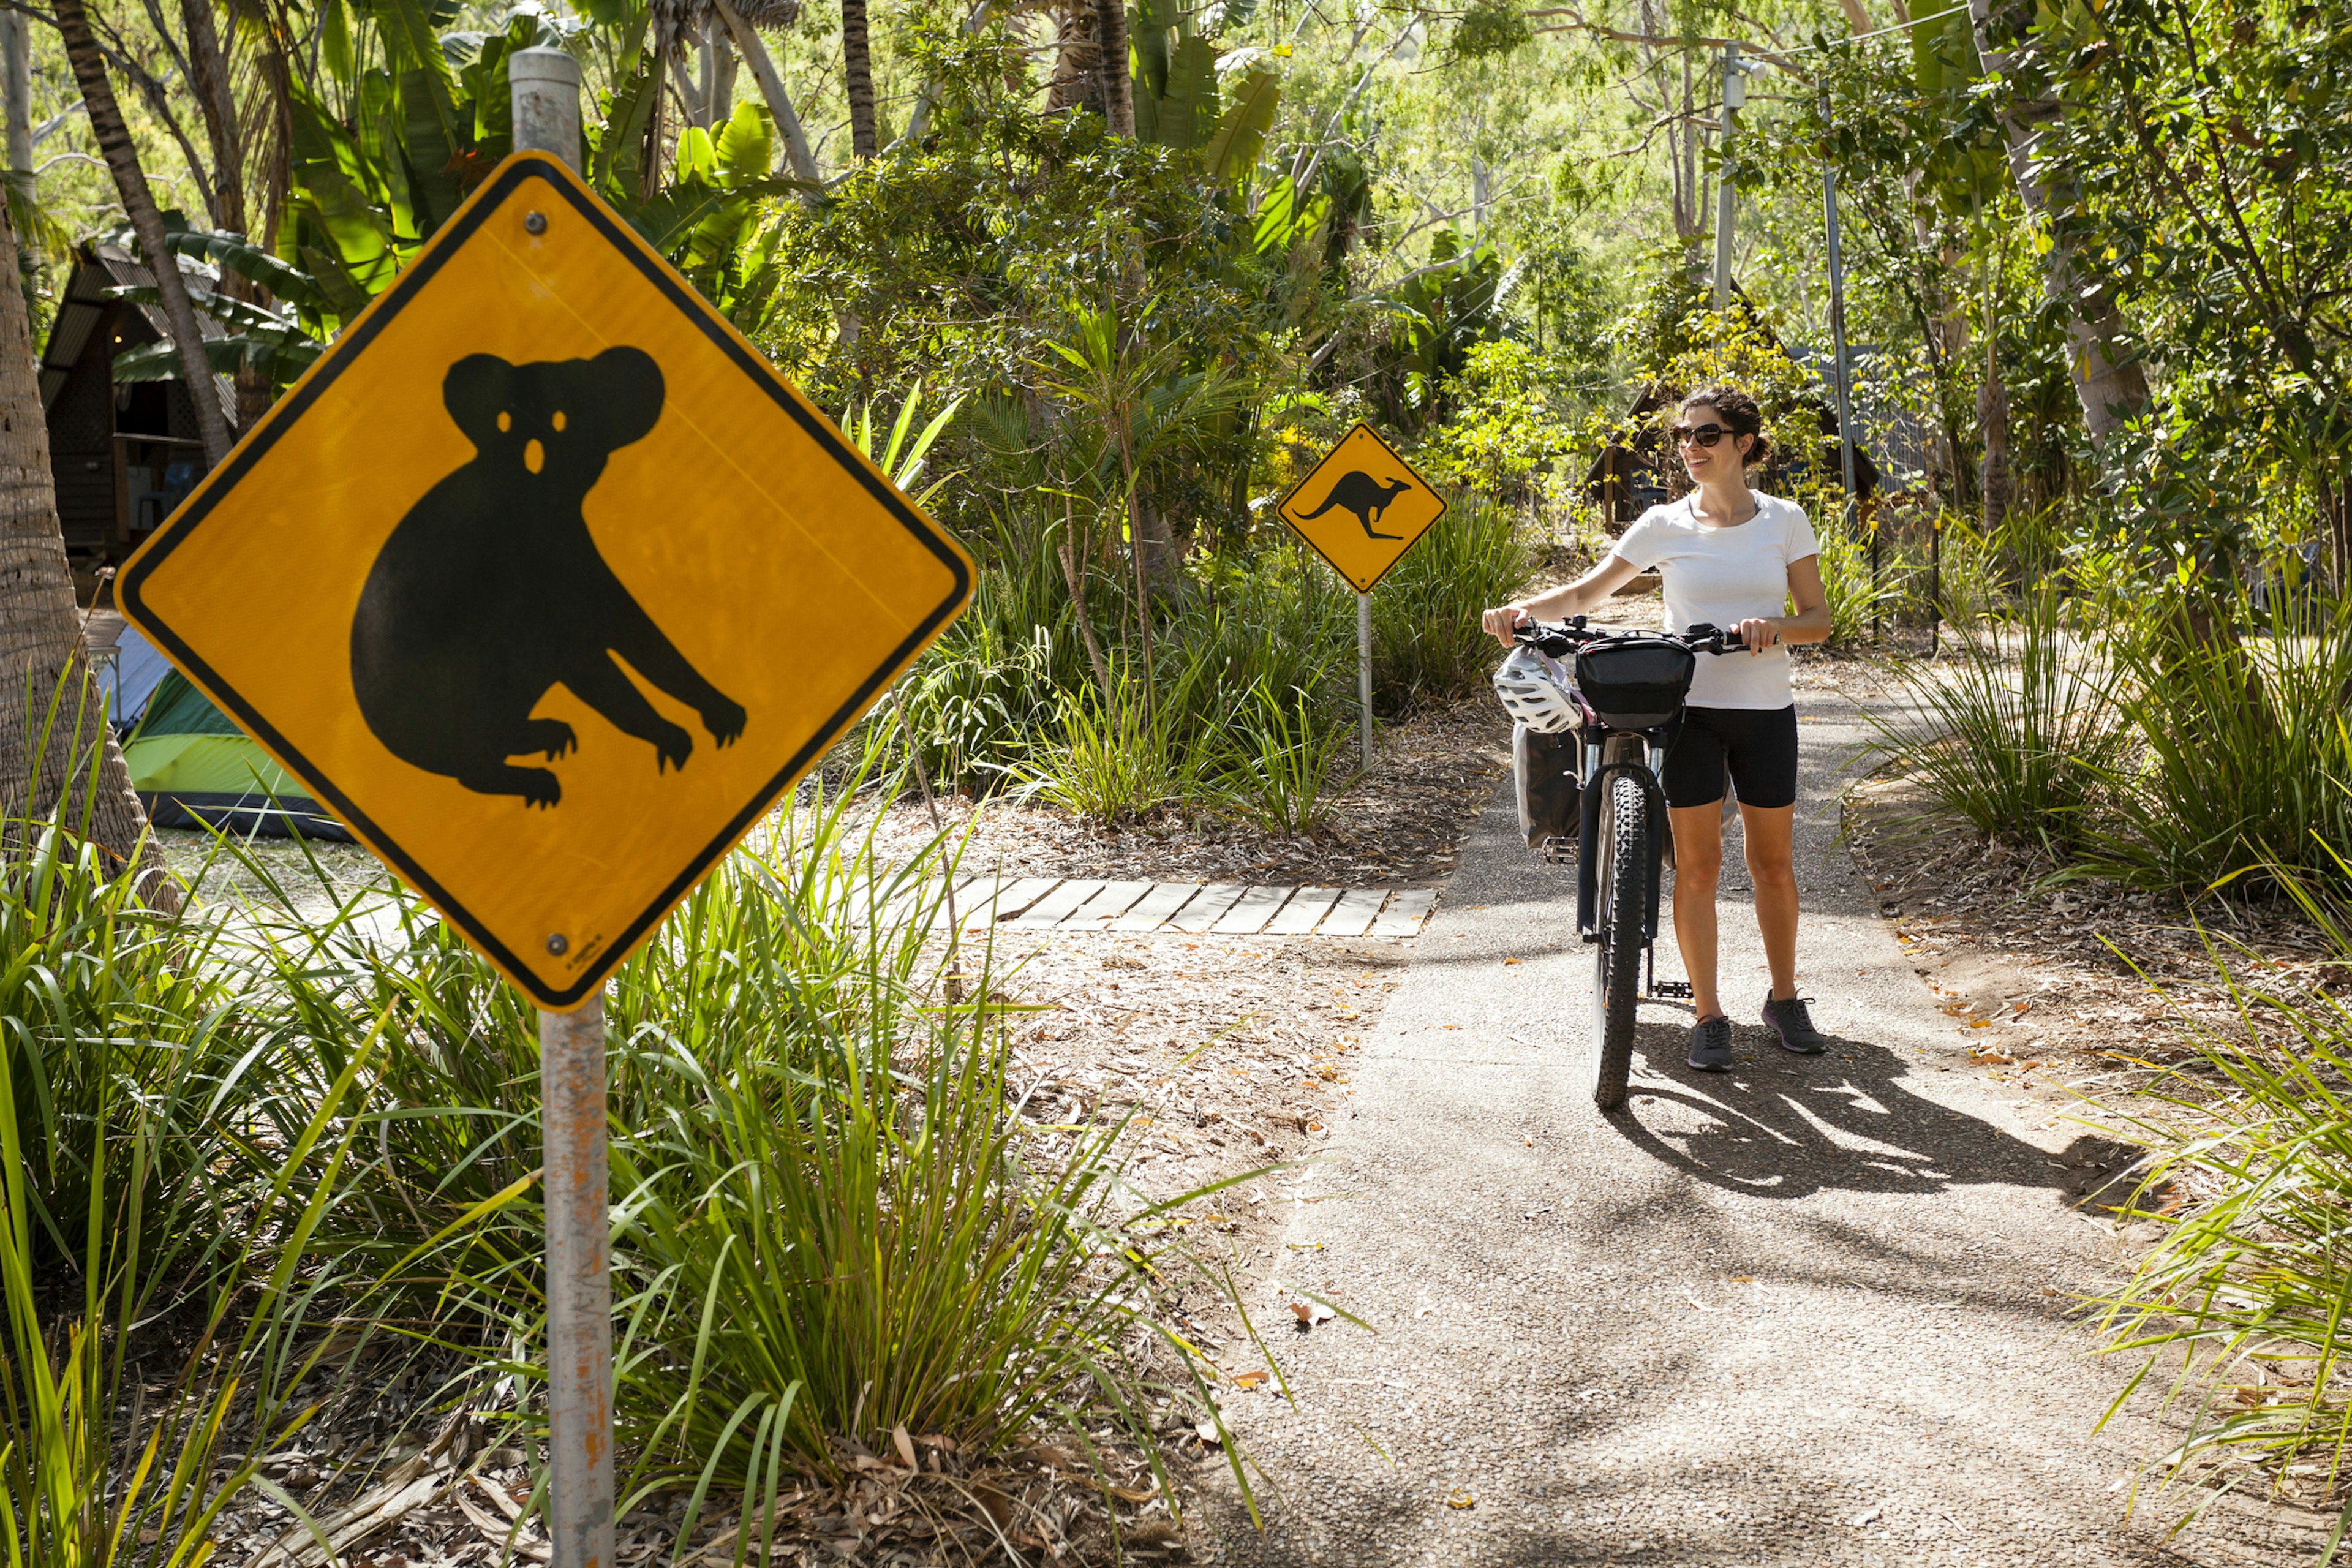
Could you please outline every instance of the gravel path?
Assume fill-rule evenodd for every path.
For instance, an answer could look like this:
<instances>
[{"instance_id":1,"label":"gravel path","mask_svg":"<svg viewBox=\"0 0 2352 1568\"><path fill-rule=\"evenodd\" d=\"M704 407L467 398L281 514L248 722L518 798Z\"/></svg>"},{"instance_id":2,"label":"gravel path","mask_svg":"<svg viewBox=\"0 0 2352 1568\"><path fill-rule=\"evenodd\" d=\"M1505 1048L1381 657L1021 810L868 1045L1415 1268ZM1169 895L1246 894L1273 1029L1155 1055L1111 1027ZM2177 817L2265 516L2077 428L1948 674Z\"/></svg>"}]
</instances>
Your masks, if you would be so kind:
<instances>
[{"instance_id":1,"label":"gravel path","mask_svg":"<svg viewBox=\"0 0 2352 1568\"><path fill-rule=\"evenodd\" d=\"M1289 1184L1289 1232L1250 1300L1297 1397L1234 1393L1226 1413L1263 1478L1268 1529L1252 1531L1225 1481L1195 1520L1201 1558L1245 1564L1530 1563L1938 1564L2313 1563L2319 1551L2309 1516L2231 1501L2167 1542L2186 1497L2147 1498L2129 1520L2118 1481L2161 1437L2145 1394L2096 1436L2091 1429L2133 1368L2093 1356L2063 1315L2071 1295L2116 1277L2120 1244L2067 1205L2084 1170L2113 1148L1969 1070L1962 1032L1935 1008L1835 837L1838 793L1862 730L1845 700L1817 689L1801 696L1807 770L1796 842L1807 922L1800 954L1819 1023L1842 1044L1826 1058L1787 1058L1755 1018L1766 984L1743 875L1726 869L1724 976L1738 1029L1739 1070L1716 1079L1682 1066L1688 1004L1645 1003L1628 1110L1604 1118L1590 1103L1589 952L1574 940L1570 873L1539 865L1517 842L1506 785L1465 847L1458 873L1355 1068L1354 1117L1338 1122L1326 1160ZM1328 1297L1377 1331L1331 1321L1307 1332L1287 1310L1294 1287ZM1679 973L1662 936L1660 973Z\"/></svg>"}]
</instances>

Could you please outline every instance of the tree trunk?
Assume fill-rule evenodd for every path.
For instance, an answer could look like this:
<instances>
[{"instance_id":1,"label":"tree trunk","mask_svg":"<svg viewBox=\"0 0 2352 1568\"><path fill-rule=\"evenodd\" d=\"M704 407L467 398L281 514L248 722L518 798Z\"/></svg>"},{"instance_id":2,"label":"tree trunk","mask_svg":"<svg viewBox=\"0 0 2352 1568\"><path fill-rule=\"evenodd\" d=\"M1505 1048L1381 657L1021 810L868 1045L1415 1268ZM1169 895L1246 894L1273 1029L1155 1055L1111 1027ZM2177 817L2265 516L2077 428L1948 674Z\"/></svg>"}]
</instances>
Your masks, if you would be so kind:
<instances>
[{"instance_id":1,"label":"tree trunk","mask_svg":"<svg viewBox=\"0 0 2352 1568\"><path fill-rule=\"evenodd\" d=\"M28 21L23 11L0 11L0 91L5 93L6 168L8 180L28 209L36 200L30 106ZM32 246L26 246L19 259L28 272L38 266Z\"/></svg>"},{"instance_id":2,"label":"tree trunk","mask_svg":"<svg viewBox=\"0 0 2352 1568\"><path fill-rule=\"evenodd\" d=\"M209 0L183 0L182 11L186 35L190 84L204 121L213 156L214 208L219 227L242 234L247 231L243 185L243 160L228 63L222 49Z\"/></svg>"},{"instance_id":3,"label":"tree trunk","mask_svg":"<svg viewBox=\"0 0 2352 1568\"><path fill-rule=\"evenodd\" d=\"M1096 36L1099 21L1092 0L1080 0L1076 4L1049 12L1055 29L1055 61L1045 110L1051 114L1089 106L1104 112L1107 125L1109 115L1104 104L1104 74Z\"/></svg>"},{"instance_id":4,"label":"tree trunk","mask_svg":"<svg viewBox=\"0 0 2352 1568\"><path fill-rule=\"evenodd\" d=\"M1123 0L1095 0L1096 31L1107 127L1111 135L1132 138L1136 133L1129 65L1129 46Z\"/></svg>"},{"instance_id":5,"label":"tree trunk","mask_svg":"<svg viewBox=\"0 0 2352 1568\"><path fill-rule=\"evenodd\" d=\"M2103 447L2109 434L2138 413L2149 396L2145 377L2137 363L2125 363L2119 344L2126 326L2106 290L2094 288L2099 279L2053 219L2072 203L2033 163L2034 147L2043 126L2056 120L2061 108L2054 100L2023 105L2003 119L2004 138L2021 206L2053 243L2040 259L2046 299L2063 314L2070 342L2069 368L2094 445ZM1995 47L1991 34L1991 0L1968 0L1979 56L1988 72L2008 78L2013 69L2011 53Z\"/></svg>"},{"instance_id":6,"label":"tree trunk","mask_svg":"<svg viewBox=\"0 0 2352 1568\"><path fill-rule=\"evenodd\" d=\"M92 35L82 0L57 0L57 21L100 148L112 174L126 214L155 279L198 426L208 466L216 466L226 457L230 443L216 389L186 283L167 244L161 218L144 177L136 151L111 89L100 47Z\"/></svg>"},{"instance_id":7,"label":"tree trunk","mask_svg":"<svg viewBox=\"0 0 2352 1568\"><path fill-rule=\"evenodd\" d=\"M868 35L866 0L842 0L842 17L845 81L851 127L853 155L859 160L869 160L877 154L878 147Z\"/></svg>"},{"instance_id":8,"label":"tree trunk","mask_svg":"<svg viewBox=\"0 0 2352 1568\"><path fill-rule=\"evenodd\" d=\"M141 894L150 907L168 914L178 910L177 890L166 874L120 752L107 729L102 698L93 679L57 510L28 315L21 290L0 287L0 812L6 819L0 837L11 837L54 810L70 826L88 822L87 836L123 867L136 863L142 872ZM0 203L0 278L14 274L18 262L12 221Z\"/></svg>"},{"instance_id":9,"label":"tree trunk","mask_svg":"<svg viewBox=\"0 0 2352 1568\"><path fill-rule=\"evenodd\" d=\"M822 180L801 121L772 58L757 32L727 0L713 0L713 7L748 67L786 145L787 161L795 178L814 185ZM817 197L814 189L800 193L803 203L813 204Z\"/></svg>"}]
</instances>

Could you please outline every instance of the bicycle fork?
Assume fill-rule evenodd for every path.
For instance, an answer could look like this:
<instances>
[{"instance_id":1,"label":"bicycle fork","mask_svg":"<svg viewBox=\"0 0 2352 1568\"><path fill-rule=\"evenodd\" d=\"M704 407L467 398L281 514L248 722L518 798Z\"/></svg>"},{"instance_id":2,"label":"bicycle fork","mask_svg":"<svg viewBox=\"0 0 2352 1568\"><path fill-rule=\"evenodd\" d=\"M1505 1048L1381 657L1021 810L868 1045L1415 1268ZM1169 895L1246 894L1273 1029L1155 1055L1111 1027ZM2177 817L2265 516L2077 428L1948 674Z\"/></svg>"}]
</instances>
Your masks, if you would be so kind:
<instances>
[{"instance_id":1,"label":"bicycle fork","mask_svg":"<svg viewBox=\"0 0 2352 1568\"><path fill-rule=\"evenodd\" d=\"M1661 910L1664 837L1669 830L1660 780L1666 749L1657 736L1643 734L1640 757L1628 756L1631 747L1608 745L1617 735L1586 740L1583 748L1583 778L1580 789L1580 851L1578 858L1579 930L1583 942L1593 944L1605 940L1599 899L1601 818L1609 783L1621 773L1639 778L1643 790L1647 870L1643 924L1644 945L1644 994L1654 996L1688 996L1687 982L1657 982L1654 973L1654 947Z\"/></svg>"}]
</instances>

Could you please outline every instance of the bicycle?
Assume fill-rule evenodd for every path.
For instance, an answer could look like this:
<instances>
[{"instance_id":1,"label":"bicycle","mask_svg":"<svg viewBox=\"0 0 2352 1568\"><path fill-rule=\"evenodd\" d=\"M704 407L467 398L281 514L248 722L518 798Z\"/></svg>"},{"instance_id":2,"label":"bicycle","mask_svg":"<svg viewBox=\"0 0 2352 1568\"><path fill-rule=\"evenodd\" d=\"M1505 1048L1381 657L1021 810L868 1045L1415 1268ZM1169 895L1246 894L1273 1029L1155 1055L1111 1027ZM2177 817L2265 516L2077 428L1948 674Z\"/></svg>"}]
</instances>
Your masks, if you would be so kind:
<instances>
[{"instance_id":1,"label":"bicycle","mask_svg":"<svg viewBox=\"0 0 2352 1568\"><path fill-rule=\"evenodd\" d=\"M1598 1059L1594 1100L1602 1110L1616 1110L1625 1098L1639 995L1690 997L1688 984L1655 980L1654 946L1658 924L1663 861L1669 833L1660 774L1701 655L1744 651L1745 643L1712 626L1693 626L1685 634L1591 630L1580 615L1562 626L1524 621L1516 630L1517 647L1493 679L1498 697L1532 735L1576 737L1578 926L1582 942L1595 946L1594 1042ZM1572 685L1557 661L1572 653L1575 658ZM1549 859L1560 839L1546 838ZM1538 753L1521 746L1522 762Z\"/></svg>"}]
</instances>

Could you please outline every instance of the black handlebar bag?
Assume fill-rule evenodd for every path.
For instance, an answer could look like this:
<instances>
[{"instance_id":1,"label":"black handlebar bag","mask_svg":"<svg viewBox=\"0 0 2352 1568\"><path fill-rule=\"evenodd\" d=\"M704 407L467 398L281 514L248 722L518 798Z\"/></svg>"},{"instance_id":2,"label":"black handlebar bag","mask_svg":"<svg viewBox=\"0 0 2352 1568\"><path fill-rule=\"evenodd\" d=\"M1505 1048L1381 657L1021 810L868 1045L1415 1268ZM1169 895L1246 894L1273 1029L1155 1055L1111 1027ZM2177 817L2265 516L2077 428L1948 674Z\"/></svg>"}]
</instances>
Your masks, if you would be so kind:
<instances>
[{"instance_id":1,"label":"black handlebar bag","mask_svg":"<svg viewBox=\"0 0 2352 1568\"><path fill-rule=\"evenodd\" d=\"M1586 646L1577 652L1574 681L1586 700L1611 728L1624 730L1651 730L1671 723L1683 708L1696 668L1696 654L1684 646L1664 638L1625 637Z\"/></svg>"}]
</instances>

